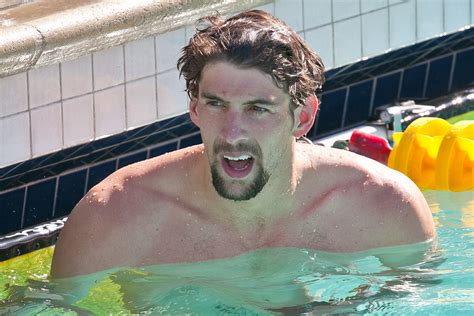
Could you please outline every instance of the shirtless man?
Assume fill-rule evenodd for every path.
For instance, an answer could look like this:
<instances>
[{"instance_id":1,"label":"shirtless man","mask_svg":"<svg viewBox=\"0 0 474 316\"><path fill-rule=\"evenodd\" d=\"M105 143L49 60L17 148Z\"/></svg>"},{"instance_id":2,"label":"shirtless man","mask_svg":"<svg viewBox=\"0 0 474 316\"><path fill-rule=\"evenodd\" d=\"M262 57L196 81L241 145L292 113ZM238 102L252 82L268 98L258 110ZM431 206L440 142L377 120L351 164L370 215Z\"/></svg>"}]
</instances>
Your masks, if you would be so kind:
<instances>
[{"instance_id":1,"label":"shirtless man","mask_svg":"<svg viewBox=\"0 0 474 316\"><path fill-rule=\"evenodd\" d=\"M323 83L323 65L319 57L305 45L301 38L285 24L268 14L260 11L248 11L225 20L211 16L203 20L208 25L199 31L184 49L178 65L187 83L191 119L201 130L203 144L180 150L120 169L89 191L72 212L57 244L52 266L52 276L58 278L90 273L114 267L192 262L231 257L257 249L276 247L298 247L333 252L351 252L427 241L436 235L431 213L423 196L413 182L403 175L377 162L349 152L295 141L309 131L317 114L318 102L315 93Z\"/></svg>"}]
</instances>

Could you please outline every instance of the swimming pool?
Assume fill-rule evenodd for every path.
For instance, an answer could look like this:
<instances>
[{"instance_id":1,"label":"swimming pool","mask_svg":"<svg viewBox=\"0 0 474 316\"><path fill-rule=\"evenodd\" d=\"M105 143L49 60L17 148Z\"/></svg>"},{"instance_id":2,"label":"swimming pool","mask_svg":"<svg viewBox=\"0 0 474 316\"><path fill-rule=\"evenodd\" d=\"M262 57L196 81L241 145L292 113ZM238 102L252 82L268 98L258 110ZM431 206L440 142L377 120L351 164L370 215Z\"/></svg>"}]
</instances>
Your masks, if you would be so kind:
<instances>
[{"instance_id":1,"label":"swimming pool","mask_svg":"<svg viewBox=\"0 0 474 316\"><path fill-rule=\"evenodd\" d=\"M48 314L69 312L73 315L86 313L103 314L157 313L242 314L302 313L312 311L318 313L411 314L430 315L467 314L474 310L474 234L474 195L472 191L460 192L424 191L437 225L437 250L426 252L425 258L405 267L393 269L383 265L376 257L369 254L354 257L317 252L305 249L265 249L224 260L214 260L202 263L152 266L138 269L116 269L71 279L66 282L51 281L48 277L53 248L49 247L0 264L0 313L29 314L43 313ZM408 250L408 246L387 250L398 256ZM255 265L256 258L265 264Z\"/></svg>"}]
</instances>

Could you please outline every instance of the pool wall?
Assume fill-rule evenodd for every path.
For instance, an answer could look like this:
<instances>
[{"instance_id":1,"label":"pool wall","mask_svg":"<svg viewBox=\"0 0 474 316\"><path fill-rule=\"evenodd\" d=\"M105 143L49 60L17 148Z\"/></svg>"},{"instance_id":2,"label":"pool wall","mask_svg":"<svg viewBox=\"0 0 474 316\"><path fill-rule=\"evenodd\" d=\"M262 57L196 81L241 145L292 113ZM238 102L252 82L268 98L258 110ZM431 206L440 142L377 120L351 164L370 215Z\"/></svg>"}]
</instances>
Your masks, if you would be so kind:
<instances>
[{"instance_id":1,"label":"pool wall","mask_svg":"<svg viewBox=\"0 0 474 316\"><path fill-rule=\"evenodd\" d=\"M50 63L40 67L28 66L28 70L5 75L0 82L0 236L56 218L66 216L85 192L113 171L128 164L201 142L199 131L189 120L183 81L179 79L175 64L179 50L193 33L191 25L184 25L161 34L156 34L97 51L87 52L74 59ZM320 112L316 123L308 136L315 139L365 123L377 107L401 100L413 99L422 102L474 85L474 29L469 27L474 19L474 1L373 1L318 1L288 0L271 2L258 7L283 19L302 35L311 46L320 52L328 68Z\"/></svg>"}]
</instances>

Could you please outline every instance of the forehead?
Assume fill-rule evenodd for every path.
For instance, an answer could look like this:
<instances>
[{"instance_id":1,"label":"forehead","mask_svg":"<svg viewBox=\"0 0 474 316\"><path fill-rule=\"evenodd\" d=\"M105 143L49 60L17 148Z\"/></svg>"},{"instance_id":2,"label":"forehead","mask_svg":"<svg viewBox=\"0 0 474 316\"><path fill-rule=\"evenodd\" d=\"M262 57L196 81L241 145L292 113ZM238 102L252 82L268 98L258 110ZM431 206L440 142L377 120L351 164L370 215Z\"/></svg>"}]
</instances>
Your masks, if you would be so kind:
<instances>
[{"instance_id":1,"label":"forehead","mask_svg":"<svg viewBox=\"0 0 474 316\"><path fill-rule=\"evenodd\" d=\"M270 75L263 72L255 68L242 68L229 62L221 61L208 63L202 71L199 86L199 93L201 97L203 93L208 93L229 100L238 99L261 98L269 99L274 102L284 102L289 100L289 95L282 89L277 86Z\"/></svg>"}]
</instances>

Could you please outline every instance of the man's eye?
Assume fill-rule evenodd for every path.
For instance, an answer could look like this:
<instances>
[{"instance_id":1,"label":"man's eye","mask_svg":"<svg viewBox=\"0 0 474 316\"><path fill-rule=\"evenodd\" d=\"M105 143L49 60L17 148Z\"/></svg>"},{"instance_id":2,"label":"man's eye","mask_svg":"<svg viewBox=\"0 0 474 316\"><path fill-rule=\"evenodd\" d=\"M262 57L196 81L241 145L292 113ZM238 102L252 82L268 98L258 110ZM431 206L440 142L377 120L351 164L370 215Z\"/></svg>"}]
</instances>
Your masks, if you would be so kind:
<instances>
[{"instance_id":1,"label":"man's eye","mask_svg":"<svg viewBox=\"0 0 474 316\"><path fill-rule=\"evenodd\" d=\"M211 100L212 101L208 101L205 103L209 106L213 107L217 107L222 106L222 102L221 101Z\"/></svg>"},{"instance_id":2,"label":"man's eye","mask_svg":"<svg viewBox=\"0 0 474 316\"><path fill-rule=\"evenodd\" d=\"M268 109L264 108L265 107L256 106L252 106L251 105L250 110L257 113L263 113L268 112Z\"/></svg>"}]
</instances>

